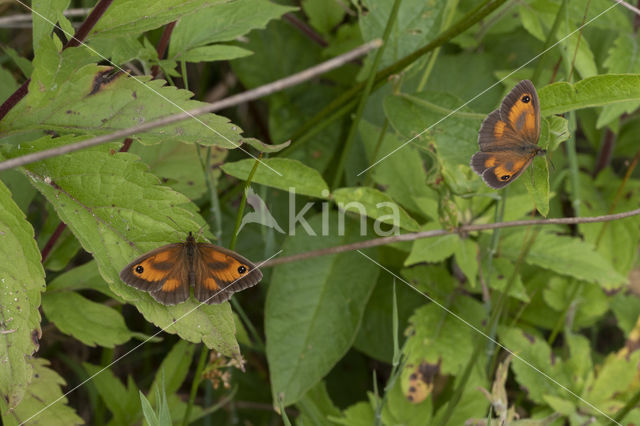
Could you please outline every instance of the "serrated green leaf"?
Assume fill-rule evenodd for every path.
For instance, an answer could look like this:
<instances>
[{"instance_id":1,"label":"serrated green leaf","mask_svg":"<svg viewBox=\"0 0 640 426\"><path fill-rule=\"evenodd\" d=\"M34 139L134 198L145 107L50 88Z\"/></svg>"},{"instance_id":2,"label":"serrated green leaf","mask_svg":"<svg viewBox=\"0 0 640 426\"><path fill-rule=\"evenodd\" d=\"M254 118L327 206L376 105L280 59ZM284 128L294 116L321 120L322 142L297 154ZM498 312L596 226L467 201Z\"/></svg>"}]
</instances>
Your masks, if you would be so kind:
<instances>
[{"instance_id":1,"label":"serrated green leaf","mask_svg":"<svg viewBox=\"0 0 640 426\"><path fill-rule=\"evenodd\" d=\"M588 400L598 406L606 404L618 394L630 389L635 379L635 375L629 373L635 370L640 356L640 352L636 351L628 357L618 357L611 355L606 358L603 364L598 371L597 376L590 389L587 395Z\"/></svg>"},{"instance_id":2,"label":"serrated green leaf","mask_svg":"<svg viewBox=\"0 0 640 426\"><path fill-rule=\"evenodd\" d=\"M262 164L259 165L251 183L259 184L287 191L292 191L300 195L306 195L319 198L327 198L329 194L329 189L319 172L296 160L280 158L261 159ZM251 159L247 159L231 163L226 163L221 167L224 172L241 180L246 180L256 160Z\"/></svg>"},{"instance_id":3,"label":"serrated green leaf","mask_svg":"<svg viewBox=\"0 0 640 426\"><path fill-rule=\"evenodd\" d=\"M62 388L66 385L64 379L53 370L49 368L50 362L42 358L33 358L28 361L33 368L33 379L29 384L23 399L14 410L2 410L2 418L7 421L7 426L11 420L19 424L27 423L36 426L71 426L84 424L84 422L67 403L67 398L63 396ZM3 400L0 404L7 403Z\"/></svg>"},{"instance_id":4,"label":"serrated green leaf","mask_svg":"<svg viewBox=\"0 0 640 426\"><path fill-rule=\"evenodd\" d=\"M403 264L406 266L424 262L428 262L432 263L439 262L453 255L459 242L459 237L453 233L448 235L419 239L413 242L411 252ZM422 227L422 231L436 230L440 229L440 225L436 223L430 223Z\"/></svg>"},{"instance_id":5,"label":"serrated green leaf","mask_svg":"<svg viewBox=\"0 0 640 426\"><path fill-rule=\"evenodd\" d=\"M270 20L275 19L288 12L297 10L297 8L279 5L266 0L244 0L240 2L222 2L203 9L178 21L172 33L171 42L169 49L168 57L177 60L182 60L184 54L188 55L193 49L213 43L233 40L248 33L253 29L264 28Z\"/></svg>"},{"instance_id":6,"label":"serrated green leaf","mask_svg":"<svg viewBox=\"0 0 640 426\"><path fill-rule=\"evenodd\" d=\"M585 281L599 284L606 289L613 289L626 282L626 278L618 273L600 254L596 252L591 244L577 239L558 235L548 232L540 232L533 244L525 260L528 264L551 270L562 275L567 275ZM519 231L507 236L501 241L501 253L506 257L515 261L519 254L524 240L523 231Z\"/></svg>"},{"instance_id":7,"label":"serrated green leaf","mask_svg":"<svg viewBox=\"0 0 640 426\"><path fill-rule=\"evenodd\" d=\"M33 229L18 206L12 201L10 191L0 181L0 256L2 260L0 267L0 362L0 395L11 408L15 408L22 399L32 378L32 367L29 359L39 346L38 340L41 336L39 307L41 299L41 293L45 290L44 271L40 262L41 257L35 242Z\"/></svg>"},{"instance_id":8,"label":"serrated green leaf","mask_svg":"<svg viewBox=\"0 0 640 426\"><path fill-rule=\"evenodd\" d=\"M369 297L374 287L380 269L377 265L357 252L351 252L310 259L278 266L274 269L272 281L268 289L265 311L266 352L271 376L272 395L276 398L282 396L285 405L295 403L331 369L353 344ZM323 218L319 214L308 221L317 236L305 235L299 232L287 239L282 247L285 253L289 254L339 245L360 240L356 226L345 226L347 235L341 237L337 232L338 227L337 214L332 214L329 219L329 236L322 232Z\"/></svg>"},{"instance_id":9,"label":"serrated green leaf","mask_svg":"<svg viewBox=\"0 0 640 426\"><path fill-rule=\"evenodd\" d=\"M107 306L92 301L75 292L68 291L66 292L47 292L43 297L42 304L45 315L50 322L54 323L60 331L75 338L89 346L99 346L112 348L127 341L135 336L144 337L139 333L133 332L127 328L123 316L117 311Z\"/></svg>"},{"instance_id":10,"label":"serrated green leaf","mask_svg":"<svg viewBox=\"0 0 640 426\"><path fill-rule=\"evenodd\" d=\"M167 86L163 80L151 80L148 76L128 77L123 74L114 74L112 68L91 64L83 65L90 57L78 58L78 54L58 53L51 42L42 44L34 61L34 71L28 94L0 121L0 135L4 133L25 132L40 129L66 134L71 133L90 135L109 133L115 130L127 128L162 117L203 106L202 102L191 100L192 93ZM214 114L203 114L198 117L133 136L133 138L147 144L158 143L168 138L178 141L206 145L216 145L229 149L237 148L241 143L240 129L225 118Z\"/></svg>"},{"instance_id":11,"label":"serrated green leaf","mask_svg":"<svg viewBox=\"0 0 640 426\"><path fill-rule=\"evenodd\" d=\"M203 219L194 213L195 208L187 198L167 187L159 185L158 179L146 171L147 166L137 160L136 156L126 153L112 153L112 143L102 146L32 164L26 172L36 187L55 208L60 219L67 224L85 250L94 256L101 274L115 294L137 307L146 319L169 333L177 333L184 339L197 343L202 342L228 356L239 356L239 350L234 337L234 325L229 304L201 305L192 298L179 305L165 306L158 303L147 293L120 282L119 271L137 256L162 245L184 240L188 231L197 232L204 224ZM68 136L52 139L44 138L34 145L21 147L21 152L50 148L53 143L72 141Z\"/></svg>"},{"instance_id":12,"label":"serrated green leaf","mask_svg":"<svg viewBox=\"0 0 640 426\"><path fill-rule=\"evenodd\" d=\"M202 13L216 3L221 3L225 0L124 0L113 3L100 18L88 37L89 42L92 38L103 37L137 36L142 33L188 16L192 14Z\"/></svg>"},{"instance_id":13,"label":"serrated green leaf","mask_svg":"<svg viewBox=\"0 0 640 426\"><path fill-rule=\"evenodd\" d=\"M401 228L411 232L417 232L420 228L417 222L403 209L399 206L386 194L374 188L366 187L357 187L353 188L340 188L334 191L332 196L340 209L363 216L367 216L375 220L374 229L377 225L379 230L380 223L391 225L396 229ZM387 235L393 231L384 229L383 231Z\"/></svg>"}]
</instances>

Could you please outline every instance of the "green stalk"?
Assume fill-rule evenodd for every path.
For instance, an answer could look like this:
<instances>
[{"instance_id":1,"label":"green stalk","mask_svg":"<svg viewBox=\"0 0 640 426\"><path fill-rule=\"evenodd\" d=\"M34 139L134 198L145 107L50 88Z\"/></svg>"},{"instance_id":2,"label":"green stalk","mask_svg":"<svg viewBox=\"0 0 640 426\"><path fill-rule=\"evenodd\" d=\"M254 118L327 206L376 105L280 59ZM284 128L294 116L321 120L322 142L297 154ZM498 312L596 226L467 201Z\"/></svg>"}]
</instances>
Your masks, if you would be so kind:
<instances>
[{"instance_id":1,"label":"green stalk","mask_svg":"<svg viewBox=\"0 0 640 426\"><path fill-rule=\"evenodd\" d=\"M393 27L396 21L400 5L402 0L395 0L382 37L383 45L378 49L363 91L360 98L356 111L354 119L351 126L340 156L334 177L332 188L336 189L339 185L342 178L347 157L351 150L366 103L374 83L376 75L376 71L381 61Z\"/></svg>"},{"instance_id":2,"label":"green stalk","mask_svg":"<svg viewBox=\"0 0 640 426\"><path fill-rule=\"evenodd\" d=\"M202 373L204 369L208 355L208 348L203 343L201 350L200 356L191 386L190 395L182 422L182 426L186 426L189 424L189 420L192 408L194 403L198 388L201 382L202 377Z\"/></svg>"},{"instance_id":3,"label":"green stalk","mask_svg":"<svg viewBox=\"0 0 640 426\"><path fill-rule=\"evenodd\" d=\"M232 239L229 248L234 251L237 240L238 232L240 227L246 204L247 189L248 189L262 158L262 154L260 154L256 160L244 185L243 190L241 201L236 218L236 222Z\"/></svg>"}]
</instances>

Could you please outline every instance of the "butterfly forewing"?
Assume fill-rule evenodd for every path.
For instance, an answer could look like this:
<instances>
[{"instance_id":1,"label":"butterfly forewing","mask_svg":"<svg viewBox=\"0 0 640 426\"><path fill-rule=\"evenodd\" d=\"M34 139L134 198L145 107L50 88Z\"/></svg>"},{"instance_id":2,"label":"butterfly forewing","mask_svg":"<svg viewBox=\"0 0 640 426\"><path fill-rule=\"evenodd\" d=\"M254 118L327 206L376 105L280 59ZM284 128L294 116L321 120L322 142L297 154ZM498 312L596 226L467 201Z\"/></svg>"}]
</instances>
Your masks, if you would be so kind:
<instances>
[{"instance_id":1,"label":"butterfly forewing","mask_svg":"<svg viewBox=\"0 0 640 426\"><path fill-rule=\"evenodd\" d=\"M233 293L255 285L262 279L262 273L250 261L232 251L206 243L199 243L194 258L194 272L195 280L194 295L199 301L209 303L221 303L229 299Z\"/></svg>"}]
</instances>

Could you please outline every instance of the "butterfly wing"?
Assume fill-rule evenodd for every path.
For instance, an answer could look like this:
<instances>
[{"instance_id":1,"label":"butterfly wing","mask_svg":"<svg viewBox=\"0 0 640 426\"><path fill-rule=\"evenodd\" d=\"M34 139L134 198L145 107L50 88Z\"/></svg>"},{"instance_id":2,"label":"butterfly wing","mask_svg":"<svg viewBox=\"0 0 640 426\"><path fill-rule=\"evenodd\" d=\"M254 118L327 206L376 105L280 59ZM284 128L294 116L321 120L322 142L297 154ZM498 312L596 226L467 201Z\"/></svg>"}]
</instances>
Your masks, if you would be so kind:
<instances>
[{"instance_id":1,"label":"butterfly wing","mask_svg":"<svg viewBox=\"0 0 640 426\"><path fill-rule=\"evenodd\" d=\"M492 188L497 189L502 188L517 178L531 163L535 155L523 155L513 151L491 152L484 152L480 151L473 155L471 162L471 166L474 171L482 177L486 184Z\"/></svg>"},{"instance_id":2,"label":"butterfly wing","mask_svg":"<svg viewBox=\"0 0 640 426\"><path fill-rule=\"evenodd\" d=\"M256 284L262 279L262 273L258 268L245 258L234 252L211 244L198 242L194 260L194 268L195 282L194 295L199 301L214 304L222 303L230 298L232 294Z\"/></svg>"},{"instance_id":3,"label":"butterfly wing","mask_svg":"<svg viewBox=\"0 0 640 426\"><path fill-rule=\"evenodd\" d=\"M173 305L184 301L190 296L189 275L189 265L184 243L177 243L164 246L154 250L138 258L125 267L120 274L122 281L133 287L149 292L154 299L166 305Z\"/></svg>"}]
</instances>

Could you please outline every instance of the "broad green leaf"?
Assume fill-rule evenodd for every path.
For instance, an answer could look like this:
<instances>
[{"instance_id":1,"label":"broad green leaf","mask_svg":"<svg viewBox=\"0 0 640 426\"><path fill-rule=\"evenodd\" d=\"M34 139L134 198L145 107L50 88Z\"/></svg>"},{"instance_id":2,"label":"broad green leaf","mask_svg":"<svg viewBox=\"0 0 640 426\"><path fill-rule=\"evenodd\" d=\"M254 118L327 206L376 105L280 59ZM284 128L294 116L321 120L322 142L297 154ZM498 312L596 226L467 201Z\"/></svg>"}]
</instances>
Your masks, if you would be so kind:
<instances>
[{"instance_id":1,"label":"broad green leaf","mask_svg":"<svg viewBox=\"0 0 640 426\"><path fill-rule=\"evenodd\" d=\"M131 36L135 37L140 34L189 15L201 13L217 3L223 3L224 0L122 0L113 3L99 20L89 35L88 40L99 37L110 37Z\"/></svg>"},{"instance_id":2,"label":"broad green leaf","mask_svg":"<svg viewBox=\"0 0 640 426\"><path fill-rule=\"evenodd\" d=\"M265 311L266 352L271 376L272 395L276 398L282 396L285 406L295 403L310 389L319 382L350 348L357 334L368 299L374 287L380 269L376 264L356 251L314 258L275 267L271 283L268 289ZM332 213L328 219L328 234L322 232L323 220L321 214L314 217L308 222L311 229L319 235L314 236L302 234L299 229L295 236L290 236L282 247L285 255L344 244L363 239L356 234L357 228L352 222L346 228L347 235L338 235L337 215Z\"/></svg>"},{"instance_id":3,"label":"broad green leaf","mask_svg":"<svg viewBox=\"0 0 640 426\"><path fill-rule=\"evenodd\" d=\"M452 186L455 192L472 192L474 185L480 184L480 178L470 171L469 162L473 154L478 150L477 139L477 133L484 115L472 113L466 106L452 115L446 116L462 105L462 101L449 94L428 91L424 91L419 93L396 95L386 97L383 104L386 115L391 125L402 135L401 144L406 144L409 140L414 139L411 143L415 143L426 147L435 146L437 157L440 166L440 170L448 185ZM472 180L478 182L473 185ZM413 139L419 134L419 138Z\"/></svg>"},{"instance_id":4,"label":"broad green leaf","mask_svg":"<svg viewBox=\"0 0 640 426\"><path fill-rule=\"evenodd\" d=\"M155 398L155 391L161 383L164 376L164 392L171 394L175 393L180 388L191 368L192 359L197 345L184 341L177 341L163 360L158 369L149 393L151 398Z\"/></svg>"},{"instance_id":5,"label":"broad green leaf","mask_svg":"<svg viewBox=\"0 0 640 426\"><path fill-rule=\"evenodd\" d=\"M375 414L370 403L362 401L352 405L346 408L343 413L345 417L331 417L332 422L338 424L346 426L369 426L375 423Z\"/></svg>"},{"instance_id":6,"label":"broad green leaf","mask_svg":"<svg viewBox=\"0 0 640 426\"><path fill-rule=\"evenodd\" d=\"M531 166L531 174L527 173L530 171L524 173L528 176L523 176L519 179L524 180L524 184L532 198L537 210L543 217L547 217L549 210L549 195L550 191L549 186L549 177L548 160L540 157L535 157Z\"/></svg>"},{"instance_id":7,"label":"broad green leaf","mask_svg":"<svg viewBox=\"0 0 640 426\"><path fill-rule=\"evenodd\" d=\"M586 399L598 406L608 405L612 399L619 399L615 397L626 391L632 391L636 375L629 373L636 371L638 361L640 358L640 352L635 351L628 357L618 357L612 354L608 356L598 370L596 378L589 390Z\"/></svg>"},{"instance_id":8,"label":"broad green leaf","mask_svg":"<svg viewBox=\"0 0 640 426\"><path fill-rule=\"evenodd\" d=\"M96 261L91 261L79 266L75 267L59 275L52 281L47 284L47 295L58 292L73 291L88 289L94 290L103 294L108 297L113 298L121 302L125 302L114 294L109 287L100 274Z\"/></svg>"},{"instance_id":9,"label":"broad green leaf","mask_svg":"<svg viewBox=\"0 0 640 426\"><path fill-rule=\"evenodd\" d=\"M209 46L205 46L194 48L188 51L179 59L187 62L191 62L195 63L200 62L210 62L227 60L231 60L251 55L251 51L236 46L220 45L213 45Z\"/></svg>"},{"instance_id":10,"label":"broad green leaf","mask_svg":"<svg viewBox=\"0 0 640 426\"><path fill-rule=\"evenodd\" d=\"M325 381L320 381L312 388L296 403L296 407L300 410L301 415L297 418L298 424L321 425L328 424L328 416L340 416L340 411L331 400L330 396L327 391Z\"/></svg>"},{"instance_id":11,"label":"broad green leaf","mask_svg":"<svg viewBox=\"0 0 640 426\"><path fill-rule=\"evenodd\" d=\"M262 159L253 178L252 183L260 184L302 195L306 195L319 198L327 198L329 194L329 189L319 172L296 160L281 158ZM221 167L224 172L241 180L246 180L256 160L252 159L246 159L231 163L226 163Z\"/></svg>"},{"instance_id":12,"label":"broad green leaf","mask_svg":"<svg viewBox=\"0 0 640 426\"><path fill-rule=\"evenodd\" d=\"M64 379L53 370L49 368L50 362L42 358L30 358L29 363L33 369L33 379L29 384L23 399L18 406L11 410L0 410L3 422L6 426L26 423L35 426L71 426L84 424L83 419L79 417L73 409L67 405L67 398L63 396L62 387L66 386ZM7 401L1 401L0 406L4 405Z\"/></svg>"},{"instance_id":13,"label":"broad green leaf","mask_svg":"<svg viewBox=\"0 0 640 426\"><path fill-rule=\"evenodd\" d=\"M264 28L270 20L275 19L288 12L296 10L296 8L284 6L264 0L244 0L240 2L220 2L181 19L177 23L172 33L168 57L175 60L187 59L182 56L193 54L193 49L218 42L230 41L246 34L254 29Z\"/></svg>"},{"instance_id":14,"label":"broad green leaf","mask_svg":"<svg viewBox=\"0 0 640 426\"><path fill-rule=\"evenodd\" d=\"M640 101L640 74L609 74L591 77L572 84L564 82L555 83L544 87L539 90L543 116L563 113L578 109L609 105L620 102Z\"/></svg>"},{"instance_id":15,"label":"broad green leaf","mask_svg":"<svg viewBox=\"0 0 640 426\"><path fill-rule=\"evenodd\" d=\"M425 199L437 201L437 193L427 186L427 175L419 152L413 144L408 145L386 158L384 157L397 148L403 142L387 129L383 139L378 146L381 129L364 120L360 122L359 133L366 150L369 164L384 159L367 172L375 182L384 187L387 194L408 210L428 214L422 211L422 204L415 199Z\"/></svg>"},{"instance_id":16,"label":"broad green leaf","mask_svg":"<svg viewBox=\"0 0 640 426\"><path fill-rule=\"evenodd\" d=\"M468 238L463 238L458 240L454 252L456 262L466 277L471 287L475 289L476 283L476 279L479 267L478 262L479 251L478 244L474 241Z\"/></svg>"},{"instance_id":17,"label":"broad green leaf","mask_svg":"<svg viewBox=\"0 0 640 426\"><path fill-rule=\"evenodd\" d=\"M38 193L26 177L16 170L6 170L1 172L0 173L0 179L10 192L13 200L23 212L27 213L29 205Z\"/></svg>"},{"instance_id":18,"label":"broad green leaf","mask_svg":"<svg viewBox=\"0 0 640 426\"><path fill-rule=\"evenodd\" d=\"M58 54L53 43L43 44L34 60L34 71L28 94L0 121L0 133L26 132L39 129L65 134L72 133L90 135L103 134L130 127L162 117L203 106L202 102L191 100L191 92L166 86L163 80L152 80L148 77L128 77L123 74L115 74L111 68L92 64L83 65L87 58L79 58L72 48ZM229 149L238 147L241 143L240 129L223 117L212 114L205 114L172 125L151 130L133 137L143 143L158 143L169 138L177 141L207 145L216 145Z\"/></svg>"},{"instance_id":19,"label":"broad green leaf","mask_svg":"<svg viewBox=\"0 0 640 426\"><path fill-rule=\"evenodd\" d=\"M403 264L406 266L424 262L434 263L439 262L453 255L457 247L460 243L460 238L454 234L428 238L422 238L414 241L411 252ZM440 224L436 223L430 223L422 227L421 231L440 230Z\"/></svg>"},{"instance_id":20,"label":"broad green leaf","mask_svg":"<svg viewBox=\"0 0 640 426\"><path fill-rule=\"evenodd\" d=\"M487 270L487 262L483 262L483 271L486 283L492 288L503 292L511 279L514 271L514 262L511 261L503 257L495 257L492 262L491 273ZM526 289L522 281L520 274L516 274L515 281L511 285L510 296L528 303L530 300Z\"/></svg>"},{"instance_id":21,"label":"broad green leaf","mask_svg":"<svg viewBox=\"0 0 640 426\"><path fill-rule=\"evenodd\" d=\"M617 293L611 300L611 308L616 318L618 325L625 335L629 335L637 324L639 317L638 312L640 312L640 299L633 294Z\"/></svg>"},{"instance_id":22,"label":"broad green leaf","mask_svg":"<svg viewBox=\"0 0 640 426\"><path fill-rule=\"evenodd\" d=\"M433 410L433 398L429 398L419 403L414 403L409 401L402 388L401 380L397 380L392 388L387 390L387 403L383 406L382 415L385 424L389 424L413 426L418 426L430 424L432 420Z\"/></svg>"},{"instance_id":23,"label":"broad green leaf","mask_svg":"<svg viewBox=\"0 0 640 426\"><path fill-rule=\"evenodd\" d=\"M184 339L197 343L202 342L228 356L239 356L239 350L234 337L234 325L229 304L199 306L194 298L174 306L164 306L155 301L149 294L122 283L119 277L119 271L136 257L158 246L185 240L187 231L197 232L204 224L202 218L195 214L195 208L187 198L167 187L159 185L158 179L147 172L147 166L137 160L136 156L126 153L112 153L114 143L31 164L26 172L36 187L55 208L61 220L66 223L86 251L94 256L102 276L116 295L137 307L146 319L169 333L177 333ZM49 148L55 143L73 141L68 136L51 139L44 138L36 144L20 148L19 153Z\"/></svg>"},{"instance_id":24,"label":"broad green leaf","mask_svg":"<svg viewBox=\"0 0 640 426\"><path fill-rule=\"evenodd\" d=\"M308 16L310 25L321 33L328 34L343 20L346 12L345 5L339 2L341 0L302 0L302 8L307 16Z\"/></svg>"},{"instance_id":25,"label":"broad green leaf","mask_svg":"<svg viewBox=\"0 0 640 426\"><path fill-rule=\"evenodd\" d=\"M42 304L45 315L50 322L54 323L59 330L65 334L69 335L89 346L99 346L112 348L127 341L133 337L144 337L139 333L133 332L127 328L122 314L112 308L92 301L73 291L61 292L47 292L43 297Z\"/></svg>"},{"instance_id":26,"label":"broad green leaf","mask_svg":"<svg viewBox=\"0 0 640 426\"><path fill-rule=\"evenodd\" d=\"M543 231L539 233L525 259L526 263L556 272L562 275L567 275L585 281L599 284L605 289L611 289L616 288L626 282L626 278L618 273L607 260L595 251L592 244L580 240ZM503 238L501 244L501 253L506 257L515 261L519 254L524 240L524 231L517 231Z\"/></svg>"},{"instance_id":27,"label":"broad green leaf","mask_svg":"<svg viewBox=\"0 0 640 426\"><path fill-rule=\"evenodd\" d=\"M559 314L567 309L571 309L573 326L577 328L593 327L609 309L609 298L604 290L598 286L592 284L556 276L550 280L543 292L544 302ZM578 291L576 294L576 285Z\"/></svg>"},{"instance_id":28,"label":"broad green leaf","mask_svg":"<svg viewBox=\"0 0 640 426\"><path fill-rule=\"evenodd\" d=\"M97 390L104 403L112 414L117 424L133 424L138 420L139 416L138 389L129 375L128 377L127 386L123 385L119 378L115 376L114 372L110 369L87 363L83 363L83 366L89 375L93 384Z\"/></svg>"},{"instance_id":29,"label":"broad green leaf","mask_svg":"<svg viewBox=\"0 0 640 426\"><path fill-rule=\"evenodd\" d=\"M41 292L45 291L44 271L41 264L41 257L34 239L34 232L30 223L26 221L25 215L13 201L9 190L0 181L0 257L2 261L0 265L0 345L0 384L0 396L12 410L22 399L33 376L32 365L29 361L32 355L39 347L38 340L41 336L39 307L41 302Z\"/></svg>"},{"instance_id":30,"label":"broad green leaf","mask_svg":"<svg viewBox=\"0 0 640 426\"><path fill-rule=\"evenodd\" d=\"M417 222L403 209L399 206L386 194L374 188L366 187L356 187L354 188L340 188L334 191L332 196L340 209L350 212L354 212L361 216L367 216L375 220L374 227L377 231L382 223L390 225L399 232L398 227L411 232L417 232L420 228ZM384 228L383 232L385 236L393 231Z\"/></svg>"}]
</instances>

